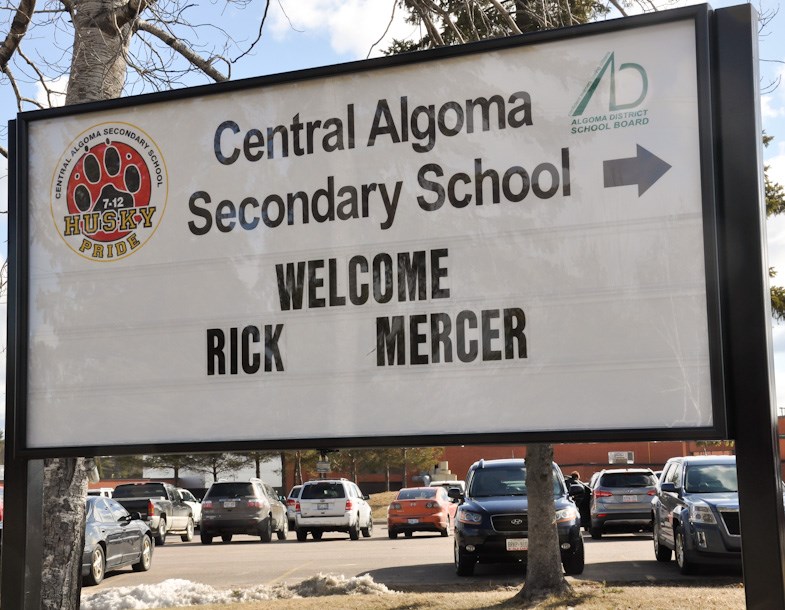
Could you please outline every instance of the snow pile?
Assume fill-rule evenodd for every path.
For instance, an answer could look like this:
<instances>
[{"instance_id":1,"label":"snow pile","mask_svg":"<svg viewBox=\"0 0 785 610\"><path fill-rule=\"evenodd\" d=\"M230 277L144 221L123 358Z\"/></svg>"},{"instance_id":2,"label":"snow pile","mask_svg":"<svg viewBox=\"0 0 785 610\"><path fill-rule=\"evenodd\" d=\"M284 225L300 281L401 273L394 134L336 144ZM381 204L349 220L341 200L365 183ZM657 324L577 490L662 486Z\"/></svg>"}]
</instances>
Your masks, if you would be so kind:
<instances>
[{"instance_id":1,"label":"snow pile","mask_svg":"<svg viewBox=\"0 0 785 610\"><path fill-rule=\"evenodd\" d=\"M368 575L350 578L342 576L320 574L293 585L280 584L273 587L262 585L244 589L222 590L206 585L179 579L171 579L155 585L144 585L106 589L89 596L84 596L81 602L81 610L137 610L220 603L226 604L244 602L346 594L375 595L395 593L384 585L373 581L372 577Z\"/></svg>"}]
</instances>

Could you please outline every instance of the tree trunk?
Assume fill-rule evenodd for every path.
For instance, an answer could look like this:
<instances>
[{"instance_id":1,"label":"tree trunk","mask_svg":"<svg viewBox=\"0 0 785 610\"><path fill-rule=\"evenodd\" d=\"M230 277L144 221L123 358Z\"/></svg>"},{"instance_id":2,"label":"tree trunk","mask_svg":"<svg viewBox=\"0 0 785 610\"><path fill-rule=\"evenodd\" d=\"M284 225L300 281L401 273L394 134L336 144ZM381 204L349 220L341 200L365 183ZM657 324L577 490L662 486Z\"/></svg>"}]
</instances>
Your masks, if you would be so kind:
<instances>
[{"instance_id":1,"label":"tree trunk","mask_svg":"<svg viewBox=\"0 0 785 610\"><path fill-rule=\"evenodd\" d=\"M408 478L407 455L407 450L405 447L403 450L403 457L402 480L402 487L408 487Z\"/></svg>"},{"instance_id":2,"label":"tree trunk","mask_svg":"<svg viewBox=\"0 0 785 610\"><path fill-rule=\"evenodd\" d=\"M288 489L291 487L288 483L287 476L288 478L287 463L287 453L283 451L280 452L281 472L281 484L283 489L283 493L286 494Z\"/></svg>"},{"instance_id":3,"label":"tree trunk","mask_svg":"<svg viewBox=\"0 0 785 610\"><path fill-rule=\"evenodd\" d=\"M174 485L179 488L179 470L180 470L179 466L175 465L173 469L174 479Z\"/></svg>"},{"instance_id":4,"label":"tree trunk","mask_svg":"<svg viewBox=\"0 0 785 610\"><path fill-rule=\"evenodd\" d=\"M41 610L78 610L81 590L81 569L84 538L85 501L88 481L83 458L55 458L44 460L43 487L43 510L42 525L43 535L41 585Z\"/></svg>"},{"instance_id":5,"label":"tree trunk","mask_svg":"<svg viewBox=\"0 0 785 610\"><path fill-rule=\"evenodd\" d=\"M564 576L561 561L557 529L554 518L555 510L553 491L553 447L549 444L529 444L526 448L526 484L528 492L528 502L529 542L527 571L524 588L515 596L527 605L532 605L552 595L565 595L571 593L572 589Z\"/></svg>"},{"instance_id":6,"label":"tree trunk","mask_svg":"<svg viewBox=\"0 0 785 610\"><path fill-rule=\"evenodd\" d=\"M353 454L351 458L352 476L352 480L357 483L358 477L357 460L355 456Z\"/></svg>"},{"instance_id":7,"label":"tree trunk","mask_svg":"<svg viewBox=\"0 0 785 610\"><path fill-rule=\"evenodd\" d=\"M391 491L390 478L390 467L388 462L385 466L385 476L386 490L387 492Z\"/></svg>"},{"instance_id":8,"label":"tree trunk","mask_svg":"<svg viewBox=\"0 0 785 610\"><path fill-rule=\"evenodd\" d=\"M255 466L256 478L261 478L261 459L259 455L257 455L259 454L255 455Z\"/></svg>"},{"instance_id":9,"label":"tree trunk","mask_svg":"<svg viewBox=\"0 0 785 610\"><path fill-rule=\"evenodd\" d=\"M297 484L301 485L303 484L302 471L302 465L301 452L297 450L296 455L296 480Z\"/></svg>"},{"instance_id":10,"label":"tree trunk","mask_svg":"<svg viewBox=\"0 0 785 610\"><path fill-rule=\"evenodd\" d=\"M82 552L84 544L85 501L87 490L87 479L83 458L57 458L44 460L42 537L43 553L41 602L41 610L78 610L80 605ZM115 4L110 0L75 0L73 4L74 45L71 69L66 100L66 105L120 97L124 85L127 65L126 55L131 29L129 24L118 26L115 18Z\"/></svg>"}]
</instances>

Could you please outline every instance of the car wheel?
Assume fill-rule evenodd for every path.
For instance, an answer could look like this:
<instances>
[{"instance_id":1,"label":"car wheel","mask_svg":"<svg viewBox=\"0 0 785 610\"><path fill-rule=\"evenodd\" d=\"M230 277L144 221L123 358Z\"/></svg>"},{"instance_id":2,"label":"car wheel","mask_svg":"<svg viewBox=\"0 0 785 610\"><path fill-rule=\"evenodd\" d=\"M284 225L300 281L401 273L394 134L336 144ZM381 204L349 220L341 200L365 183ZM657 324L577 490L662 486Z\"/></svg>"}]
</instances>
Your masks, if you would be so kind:
<instances>
[{"instance_id":1,"label":"car wheel","mask_svg":"<svg viewBox=\"0 0 785 610\"><path fill-rule=\"evenodd\" d=\"M99 544L93 551L91 555L91 561L89 571L85 579L86 585L97 585L101 583L104 578L106 563L104 550Z\"/></svg>"},{"instance_id":2,"label":"car wheel","mask_svg":"<svg viewBox=\"0 0 785 610\"><path fill-rule=\"evenodd\" d=\"M155 542L156 546L161 546L165 545L167 534L167 524L166 519L160 517L159 521L155 536Z\"/></svg>"},{"instance_id":3,"label":"car wheel","mask_svg":"<svg viewBox=\"0 0 785 610\"><path fill-rule=\"evenodd\" d=\"M317 541L322 539L323 533L321 530L315 530L313 531L312 532L312 537Z\"/></svg>"},{"instance_id":4,"label":"car wheel","mask_svg":"<svg viewBox=\"0 0 785 610\"><path fill-rule=\"evenodd\" d=\"M681 573L687 575L694 572L694 566L686 557L685 543L683 531L681 527L680 527L675 530L675 555L677 564Z\"/></svg>"},{"instance_id":5,"label":"car wheel","mask_svg":"<svg viewBox=\"0 0 785 610\"><path fill-rule=\"evenodd\" d=\"M450 533L450 520L449 515L447 519L447 524L445 529L440 531L441 536L444 537L448 537Z\"/></svg>"},{"instance_id":6,"label":"car wheel","mask_svg":"<svg viewBox=\"0 0 785 610\"><path fill-rule=\"evenodd\" d=\"M276 533L278 540L285 540L287 537L289 529L288 520L284 519L282 523L281 529L276 531Z\"/></svg>"},{"instance_id":7,"label":"car wheel","mask_svg":"<svg viewBox=\"0 0 785 610\"><path fill-rule=\"evenodd\" d=\"M590 534L592 538L593 539L598 540L602 538L602 528L593 526L590 529Z\"/></svg>"},{"instance_id":8,"label":"car wheel","mask_svg":"<svg viewBox=\"0 0 785 610\"><path fill-rule=\"evenodd\" d=\"M579 575L583 573L585 564L585 554L583 541L579 534L577 538L577 543L569 554L562 561L564 570L566 575Z\"/></svg>"},{"instance_id":9,"label":"car wheel","mask_svg":"<svg viewBox=\"0 0 785 610\"><path fill-rule=\"evenodd\" d=\"M406 538L412 538L413 536L413 532L411 531L405 531L404 534Z\"/></svg>"},{"instance_id":10,"label":"car wheel","mask_svg":"<svg viewBox=\"0 0 785 610\"><path fill-rule=\"evenodd\" d=\"M369 516L369 519L366 527L360 529L363 537L368 538L372 536L373 530L373 520L372 516Z\"/></svg>"},{"instance_id":11,"label":"car wheel","mask_svg":"<svg viewBox=\"0 0 785 610\"><path fill-rule=\"evenodd\" d=\"M189 517L185 533L181 535L181 540L184 542L189 542L193 539L195 526L194 525L193 518Z\"/></svg>"},{"instance_id":12,"label":"car wheel","mask_svg":"<svg viewBox=\"0 0 785 610\"><path fill-rule=\"evenodd\" d=\"M474 572L474 568L477 561L477 558L461 549L456 540L454 547L454 561L457 575L462 576L472 576Z\"/></svg>"},{"instance_id":13,"label":"car wheel","mask_svg":"<svg viewBox=\"0 0 785 610\"><path fill-rule=\"evenodd\" d=\"M202 544L211 544L213 540L213 536L212 535L207 533L203 530L201 530L200 533L200 539Z\"/></svg>"},{"instance_id":14,"label":"car wheel","mask_svg":"<svg viewBox=\"0 0 785 610\"><path fill-rule=\"evenodd\" d=\"M153 549L153 543L151 539L147 534L142 539L139 562L132 565L132 569L137 572L149 571L151 564Z\"/></svg>"},{"instance_id":15,"label":"car wheel","mask_svg":"<svg viewBox=\"0 0 785 610\"><path fill-rule=\"evenodd\" d=\"M350 525L349 530L349 535L351 540L358 540L360 535L359 526L359 515L354 524Z\"/></svg>"},{"instance_id":16,"label":"car wheel","mask_svg":"<svg viewBox=\"0 0 785 610\"><path fill-rule=\"evenodd\" d=\"M298 541L298 542L302 542L306 541L307 535L307 531L303 529L296 529L296 537Z\"/></svg>"},{"instance_id":17,"label":"car wheel","mask_svg":"<svg viewBox=\"0 0 785 610\"><path fill-rule=\"evenodd\" d=\"M655 556L658 562L669 562L671 559L672 553L671 549L661 544L660 545L659 527L655 524L653 535L653 543Z\"/></svg>"},{"instance_id":18,"label":"car wheel","mask_svg":"<svg viewBox=\"0 0 785 610\"><path fill-rule=\"evenodd\" d=\"M260 526L260 537L262 542L266 543L272 541L272 519L271 515L268 515Z\"/></svg>"},{"instance_id":19,"label":"car wheel","mask_svg":"<svg viewBox=\"0 0 785 610\"><path fill-rule=\"evenodd\" d=\"M223 534L225 535L221 535L221 538L224 543L228 543L232 541L233 535L231 534Z\"/></svg>"},{"instance_id":20,"label":"car wheel","mask_svg":"<svg viewBox=\"0 0 785 610\"><path fill-rule=\"evenodd\" d=\"M391 528L389 528L388 531L388 538L393 539L397 539L398 533L398 532Z\"/></svg>"}]
</instances>

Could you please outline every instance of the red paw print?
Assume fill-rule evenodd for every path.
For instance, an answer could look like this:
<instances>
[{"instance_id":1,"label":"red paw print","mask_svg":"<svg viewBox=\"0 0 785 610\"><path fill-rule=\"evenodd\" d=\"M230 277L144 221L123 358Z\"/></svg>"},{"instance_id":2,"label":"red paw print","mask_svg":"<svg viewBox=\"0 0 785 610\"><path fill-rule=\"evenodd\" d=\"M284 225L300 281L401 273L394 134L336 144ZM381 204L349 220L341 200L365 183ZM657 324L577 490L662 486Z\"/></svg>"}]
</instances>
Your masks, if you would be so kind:
<instances>
[{"instance_id":1,"label":"red paw print","mask_svg":"<svg viewBox=\"0 0 785 610\"><path fill-rule=\"evenodd\" d=\"M108 141L93 147L77 161L68 183L67 194L69 214L81 214L93 212L103 213L107 211L145 206L149 204L151 193L151 181L147 167L140 153L125 143ZM90 236L98 241L111 242L126 236L131 231L127 230L121 231L119 228L111 232L97 231Z\"/></svg>"}]
</instances>

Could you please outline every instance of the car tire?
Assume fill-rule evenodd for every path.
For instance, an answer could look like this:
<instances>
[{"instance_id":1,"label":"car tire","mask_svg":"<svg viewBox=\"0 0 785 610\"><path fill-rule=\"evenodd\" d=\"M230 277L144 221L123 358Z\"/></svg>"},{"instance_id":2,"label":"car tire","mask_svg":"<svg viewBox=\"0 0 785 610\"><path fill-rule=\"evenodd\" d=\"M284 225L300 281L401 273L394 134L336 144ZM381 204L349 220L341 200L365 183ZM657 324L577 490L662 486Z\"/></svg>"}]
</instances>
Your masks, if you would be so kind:
<instances>
[{"instance_id":1,"label":"car tire","mask_svg":"<svg viewBox=\"0 0 785 610\"><path fill-rule=\"evenodd\" d=\"M398 533L398 532L391 528L389 528L388 531L388 538L393 539L397 539Z\"/></svg>"},{"instance_id":2,"label":"car tire","mask_svg":"<svg viewBox=\"0 0 785 610\"><path fill-rule=\"evenodd\" d=\"M276 531L276 535L278 540L285 540L288 534L289 528L287 519L283 519L281 529Z\"/></svg>"},{"instance_id":3,"label":"car tire","mask_svg":"<svg viewBox=\"0 0 785 610\"><path fill-rule=\"evenodd\" d=\"M655 525L653 535L653 543L655 556L658 562L669 562L671 559L672 553L671 549L661 544L659 538L659 527Z\"/></svg>"},{"instance_id":4,"label":"car tire","mask_svg":"<svg viewBox=\"0 0 785 610\"><path fill-rule=\"evenodd\" d=\"M193 519L189 517L185 532L181 536L181 540L184 542L188 542L192 541L194 535L194 531L195 527Z\"/></svg>"},{"instance_id":5,"label":"car tire","mask_svg":"<svg viewBox=\"0 0 785 610\"><path fill-rule=\"evenodd\" d=\"M585 565L585 552L583 540L579 533L577 539L577 543L571 553L564 557L562 562L565 574L572 576L579 575L583 573Z\"/></svg>"},{"instance_id":6,"label":"car tire","mask_svg":"<svg viewBox=\"0 0 785 610\"><path fill-rule=\"evenodd\" d=\"M368 538L372 536L373 530L373 520L372 516L369 516L369 519L366 527L360 529L363 537Z\"/></svg>"},{"instance_id":7,"label":"car tire","mask_svg":"<svg viewBox=\"0 0 785 610\"><path fill-rule=\"evenodd\" d=\"M296 529L296 537L298 542L305 542L307 537L307 531L303 529Z\"/></svg>"},{"instance_id":8,"label":"car tire","mask_svg":"<svg viewBox=\"0 0 785 610\"><path fill-rule=\"evenodd\" d=\"M96 546L91 555L91 561L88 574L85 577L85 583L91 586L100 584L104 579L106 567L106 562L105 553L101 545Z\"/></svg>"},{"instance_id":9,"label":"car tire","mask_svg":"<svg viewBox=\"0 0 785 610\"><path fill-rule=\"evenodd\" d=\"M272 518L269 514L260 525L260 538L263 543L271 542L272 538Z\"/></svg>"},{"instance_id":10,"label":"car tire","mask_svg":"<svg viewBox=\"0 0 785 610\"><path fill-rule=\"evenodd\" d=\"M351 540L358 540L360 536L359 523L359 517L358 515L357 520L354 524L350 525L348 532Z\"/></svg>"},{"instance_id":11,"label":"car tire","mask_svg":"<svg viewBox=\"0 0 785 610\"><path fill-rule=\"evenodd\" d=\"M142 540L139 562L132 564L132 569L137 572L141 572L148 571L151 567L153 548L153 542L150 536L145 535Z\"/></svg>"},{"instance_id":12,"label":"car tire","mask_svg":"<svg viewBox=\"0 0 785 610\"><path fill-rule=\"evenodd\" d=\"M321 540L323 536L323 531L319 530L316 530L312 531L312 536L314 540Z\"/></svg>"},{"instance_id":13,"label":"car tire","mask_svg":"<svg viewBox=\"0 0 785 610\"><path fill-rule=\"evenodd\" d=\"M162 517L159 519L159 523L154 537L156 546L164 546L166 541L167 533L167 524L166 519Z\"/></svg>"},{"instance_id":14,"label":"car tire","mask_svg":"<svg viewBox=\"0 0 785 610\"><path fill-rule=\"evenodd\" d=\"M592 526L590 529L590 534L592 539L598 540L602 538L603 533L602 532L602 528L600 527Z\"/></svg>"},{"instance_id":15,"label":"car tire","mask_svg":"<svg viewBox=\"0 0 785 610\"><path fill-rule=\"evenodd\" d=\"M678 527L674 533L676 561L681 574L686 575L692 574L694 571L694 565L686 558L686 553L684 536L682 527Z\"/></svg>"},{"instance_id":16,"label":"car tire","mask_svg":"<svg viewBox=\"0 0 785 610\"><path fill-rule=\"evenodd\" d=\"M477 558L473 555L468 553L460 548L456 540L454 547L454 559L457 576L468 577L474 575L474 568L477 562Z\"/></svg>"},{"instance_id":17,"label":"car tire","mask_svg":"<svg viewBox=\"0 0 785 610\"><path fill-rule=\"evenodd\" d=\"M203 530L201 530L200 533L200 537L201 543L207 545L212 544L213 540L213 535L207 533Z\"/></svg>"},{"instance_id":18,"label":"car tire","mask_svg":"<svg viewBox=\"0 0 785 610\"><path fill-rule=\"evenodd\" d=\"M406 538L412 538L413 536L413 532L411 531L405 531L404 534Z\"/></svg>"},{"instance_id":19,"label":"car tire","mask_svg":"<svg viewBox=\"0 0 785 610\"><path fill-rule=\"evenodd\" d=\"M225 535L221 535L221 538L224 543L230 543L233 537L233 535L231 534L223 534Z\"/></svg>"}]
</instances>

